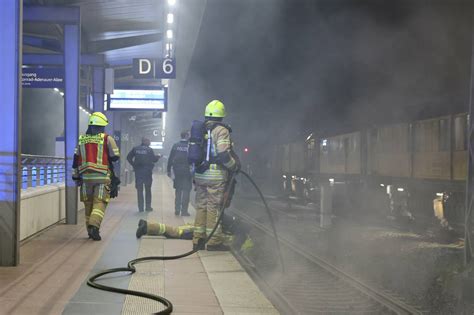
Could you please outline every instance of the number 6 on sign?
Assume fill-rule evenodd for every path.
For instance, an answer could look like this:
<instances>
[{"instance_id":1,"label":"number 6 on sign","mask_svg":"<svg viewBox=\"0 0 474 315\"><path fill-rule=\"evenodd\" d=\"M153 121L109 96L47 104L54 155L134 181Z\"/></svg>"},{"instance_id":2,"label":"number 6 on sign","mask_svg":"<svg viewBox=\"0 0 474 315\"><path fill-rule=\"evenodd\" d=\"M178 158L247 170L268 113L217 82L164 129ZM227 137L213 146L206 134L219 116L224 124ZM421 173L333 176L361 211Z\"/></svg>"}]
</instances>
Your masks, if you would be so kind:
<instances>
[{"instance_id":1,"label":"number 6 on sign","mask_svg":"<svg viewBox=\"0 0 474 315\"><path fill-rule=\"evenodd\" d=\"M162 59L158 59L156 65L156 78L165 79L172 79L176 78L176 63L175 59L169 58L166 58Z\"/></svg>"},{"instance_id":2,"label":"number 6 on sign","mask_svg":"<svg viewBox=\"0 0 474 315\"><path fill-rule=\"evenodd\" d=\"M172 62L172 59L168 58L166 58L165 60L164 58L162 65L163 71L164 73L169 75L169 74L173 73L174 69Z\"/></svg>"}]
</instances>

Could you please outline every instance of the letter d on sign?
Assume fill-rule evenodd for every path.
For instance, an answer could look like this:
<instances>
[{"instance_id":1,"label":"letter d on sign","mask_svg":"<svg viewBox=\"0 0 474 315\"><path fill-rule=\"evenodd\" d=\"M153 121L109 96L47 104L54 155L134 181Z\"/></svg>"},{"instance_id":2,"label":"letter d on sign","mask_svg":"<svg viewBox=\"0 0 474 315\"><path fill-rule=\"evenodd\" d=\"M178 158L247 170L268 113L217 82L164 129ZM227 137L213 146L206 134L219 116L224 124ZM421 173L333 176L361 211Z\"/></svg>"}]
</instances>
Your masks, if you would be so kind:
<instances>
[{"instance_id":1,"label":"letter d on sign","mask_svg":"<svg viewBox=\"0 0 474 315\"><path fill-rule=\"evenodd\" d=\"M139 59L139 74L143 75L144 74L149 74L151 70L151 62L147 59Z\"/></svg>"},{"instance_id":2,"label":"letter d on sign","mask_svg":"<svg viewBox=\"0 0 474 315\"><path fill-rule=\"evenodd\" d=\"M137 79L145 79L154 78L154 72L155 62L153 59L139 58L135 58L137 59L133 59L133 77Z\"/></svg>"}]
</instances>

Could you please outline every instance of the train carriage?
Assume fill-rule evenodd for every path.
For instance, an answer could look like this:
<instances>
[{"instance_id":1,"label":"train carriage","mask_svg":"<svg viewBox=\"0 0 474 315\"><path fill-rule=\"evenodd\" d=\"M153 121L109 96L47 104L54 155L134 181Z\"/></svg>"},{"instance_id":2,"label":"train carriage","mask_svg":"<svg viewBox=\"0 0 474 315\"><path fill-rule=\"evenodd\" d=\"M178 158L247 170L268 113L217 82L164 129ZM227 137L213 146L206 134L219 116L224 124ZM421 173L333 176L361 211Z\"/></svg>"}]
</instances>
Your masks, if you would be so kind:
<instances>
[{"instance_id":1,"label":"train carriage","mask_svg":"<svg viewBox=\"0 0 474 315\"><path fill-rule=\"evenodd\" d=\"M354 132L352 133L344 134L326 138L321 140L320 145L320 173L326 175L354 175L361 174L362 167L361 166L361 132Z\"/></svg>"},{"instance_id":2,"label":"train carriage","mask_svg":"<svg viewBox=\"0 0 474 315\"><path fill-rule=\"evenodd\" d=\"M462 225L465 183L467 171L467 136L468 117L466 113L456 114L409 122L387 125L360 131L327 137L318 137L312 134L307 139L281 145L275 150L278 172L280 187L286 197L296 197L308 201L318 201L318 186L331 180L336 182L335 192L339 203L352 209L363 204L367 211L378 211L383 215L387 202L386 186L390 185L403 192L410 198L410 211L421 218L433 217L433 199L442 193L450 196L446 206L446 216L458 225ZM357 198L366 200L361 202Z\"/></svg>"},{"instance_id":3,"label":"train carriage","mask_svg":"<svg viewBox=\"0 0 474 315\"><path fill-rule=\"evenodd\" d=\"M411 176L410 129L410 123L392 125L370 130L367 135L368 139L367 169L368 175L379 176L400 177L405 178Z\"/></svg>"}]
</instances>

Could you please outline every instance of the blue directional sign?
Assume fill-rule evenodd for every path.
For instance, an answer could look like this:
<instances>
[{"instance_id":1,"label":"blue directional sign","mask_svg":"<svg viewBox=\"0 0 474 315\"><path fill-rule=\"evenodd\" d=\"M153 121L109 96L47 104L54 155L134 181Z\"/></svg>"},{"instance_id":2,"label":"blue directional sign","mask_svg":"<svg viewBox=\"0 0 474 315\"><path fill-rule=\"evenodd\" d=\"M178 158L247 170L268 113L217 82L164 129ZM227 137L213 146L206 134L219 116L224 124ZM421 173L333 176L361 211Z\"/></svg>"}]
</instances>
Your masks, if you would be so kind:
<instances>
[{"instance_id":1,"label":"blue directional sign","mask_svg":"<svg viewBox=\"0 0 474 315\"><path fill-rule=\"evenodd\" d=\"M64 70L61 68L22 68L22 87L27 88L64 88Z\"/></svg>"},{"instance_id":2,"label":"blue directional sign","mask_svg":"<svg viewBox=\"0 0 474 315\"><path fill-rule=\"evenodd\" d=\"M137 79L172 79L176 78L176 59L172 58L150 59L146 58L138 58L133 60L133 77Z\"/></svg>"}]
</instances>

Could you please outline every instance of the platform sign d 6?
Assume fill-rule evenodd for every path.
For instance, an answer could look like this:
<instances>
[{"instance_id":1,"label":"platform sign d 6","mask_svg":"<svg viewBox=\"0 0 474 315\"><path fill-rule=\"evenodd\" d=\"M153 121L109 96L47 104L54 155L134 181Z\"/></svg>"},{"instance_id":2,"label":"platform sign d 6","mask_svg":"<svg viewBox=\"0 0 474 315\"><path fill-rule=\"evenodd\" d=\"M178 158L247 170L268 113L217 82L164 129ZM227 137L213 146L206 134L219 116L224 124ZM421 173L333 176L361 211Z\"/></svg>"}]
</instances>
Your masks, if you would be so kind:
<instances>
[{"instance_id":1,"label":"platform sign d 6","mask_svg":"<svg viewBox=\"0 0 474 315\"><path fill-rule=\"evenodd\" d=\"M176 78L176 60L173 58L164 58L156 59L142 58L133 59L133 77L137 79L172 79Z\"/></svg>"}]
</instances>

